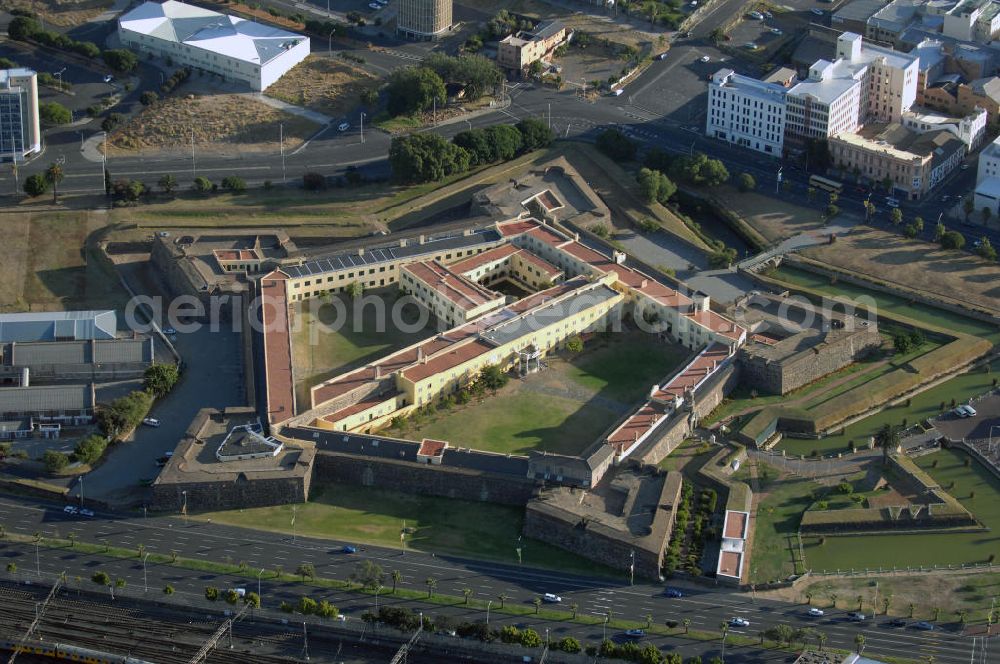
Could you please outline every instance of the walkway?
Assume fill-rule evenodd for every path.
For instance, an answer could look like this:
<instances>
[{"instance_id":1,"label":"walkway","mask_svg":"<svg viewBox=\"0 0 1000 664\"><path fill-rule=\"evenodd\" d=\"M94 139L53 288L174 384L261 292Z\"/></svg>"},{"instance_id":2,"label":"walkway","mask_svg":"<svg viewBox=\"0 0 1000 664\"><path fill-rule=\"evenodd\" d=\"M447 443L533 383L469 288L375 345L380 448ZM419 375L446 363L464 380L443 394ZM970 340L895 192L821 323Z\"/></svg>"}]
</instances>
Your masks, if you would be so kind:
<instances>
[{"instance_id":1,"label":"walkway","mask_svg":"<svg viewBox=\"0 0 1000 664\"><path fill-rule=\"evenodd\" d=\"M258 92L245 92L240 94L254 100L258 101L278 110L307 119L320 125L327 125L335 121L333 118L317 111L308 109L282 101Z\"/></svg>"},{"instance_id":2,"label":"walkway","mask_svg":"<svg viewBox=\"0 0 1000 664\"><path fill-rule=\"evenodd\" d=\"M800 250L812 246L828 243L830 235L840 235L848 232L852 226L839 223L832 223L820 229L800 233L783 241L776 246L770 249L750 257L740 262L737 266L743 270L752 272L771 258Z\"/></svg>"}]
</instances>

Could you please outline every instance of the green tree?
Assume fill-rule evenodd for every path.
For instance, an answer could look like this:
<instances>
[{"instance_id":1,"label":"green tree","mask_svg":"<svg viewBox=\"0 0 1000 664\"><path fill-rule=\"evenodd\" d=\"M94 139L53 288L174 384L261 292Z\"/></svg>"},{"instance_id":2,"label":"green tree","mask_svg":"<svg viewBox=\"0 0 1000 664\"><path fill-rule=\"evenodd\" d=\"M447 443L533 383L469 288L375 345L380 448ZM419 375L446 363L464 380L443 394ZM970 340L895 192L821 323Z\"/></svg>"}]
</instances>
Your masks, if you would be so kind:
<instances>
[{"instance_id":1,"label":"green tree","mask_svg":"<svg viewBox=\"0 0 1000 664\"><path fill-rule=\"evenodd\" d=\"M536 616L539 612L542 601L540 597L537 597L533 598L532 603L534 605L535 609Z\"/></svg>"},{"instance_id":2,"label":"green tree","mask_svg":"<svg viewBox=\"0 0 1000 664\"><path fill-rule=\"evenodd\" d=\"M390 146L389 161L394 181L402 183L418 183L436 181L450 175L461 173L470 168L471 156L468 151L448 141L436 134L426 133L394 138Z\"/></svg>"},{"instance_id":3,"label":"green tree","mask_svg":"<svg viewBox=\"0 0 1000 664\"><path fill-rule=\"evenodd\" d=\"M890 214L891 221L893 225L898 227L903 221L903 214L900 208L896 207L898 208L893 208Z\"/></svg>"},{"instance_id":4,"label":"green tree","mask_svg":"<svg viewBox=\"0 0 1000 664\"><path fill-rule=\"evenodd\" d=\"M206 193L212 191L212 182L207 178L203 176L199 176L194 179L193 183L193 187L197 192L202 193Z\"/></svg>"},{"instance_id":5,"label":"green tree","mask_svg":"<svg viewBox=\"0 0 1000 664\"><path fill-rule=\"evenodd\" d=\"M165 595L171 595L175 593L174 588L170 585L169 584L164 587L163 591Z\"/></svg>"},{"instance_id":6,"label":"green tree","mask_svg":"<svg viewBox=\"0 0 1000 664\"><path fill-rule=\"evenodd\" d=\"M144 106L150 106L154 104L158 101L159 97L156 92L152 91L144 91L140 96L140 103Z\"/></svg>"},{"instance_id":7,"label":"green tree","mask_svg":"<svg viewBox=\"0 0 1000 664\"><path fill-rule=\"evenodd\" d=\"M556 645L557 649L563 652L574 654L581 652L582 649L579 641L572 637L567 636L560 640Z\"/></svg>"},{"instance_id":8,"label":"green tree","mask_svg":"<svg viewBox=\"0 0 1000 664\"><path fill-rule=\"evenodd\" d=\"M114 49L103 51L103 58L106 64L115 71L122 73L128 73L136 69L138 65L138 60L135 54L128 50L122 49Z\"/></svg>"},{"instance_id":9,"label":"green tree","mask_svg":"<svg viewBox=\"0 0 1000 664\"><path fill-rule=\"evenodd\" d=\"M973 198L969 198L964 200L963 204L963 208L967 222L975 208Z\"/></svg>"},{"instance_id":10,"label":"green tree","mask_svg":"<svg viewBox=\"0 0 1000 664\"><path fill-rule=\"evenodd\" d=\"M158 184L163 191L168 194L171 194L177 186L177 181L174 175L170 174L165 174L159 179Z\"/></svg>"},{"instance_id":11,"label":"green tree","mask_svg":"<svg viewBox=\"0 0 1000 664\"><path fill-rule=\"evenodd\" d=\"M737 179L738 189L743 192L748 192L756 189L757 185L755 178L749 172L742 172Z\"/></svg>"},{"instance_id":12,"label":"green tree","mask_svg":"<svg viewBox=\"0 0 1000 664\"><path fill-rule=\"evenodd\" d=\"M145 390L151 393L158 398L162 398L171 391L179 379L179 369L177 365L172 363L156 363L147 368L144 373L144 379L143 386Z\"/></svg>"},{"instance_id":13,"label":"green tree","mask_svg":"<svg viewBox=\"0 0 1000 664\"><path fill-rule=\"evenodd\" d=\"M942 237L940 241L941 245L944 249L961 250L965 244L965 239L963 235L956 231L947 231Z\"/></svg>"},{"instance_id":14,"label":"green tree","mask_svg":"<svg viewBox=\"0 0 1000 664\"><path fill-rule=\"evenodd\" d=\"M54 450L46 450L42 456L42 462L47 472L53 474L63 471L69 465L69 457L64 453Z\"/></svg>"},{"instance_id":15,"label":"green tree","mask_svg":"<svg viewBox=\"0 0 1000 664\"><path fill-rule=\"evenodd\" d=\"M529 628L521 631L521 645L528 648L536 648L541 646L542 642L541 638L537 631Z\"/></svg>"},{"instance_id":16,"label":"green tree","mask_svg":"<svg viewBox=\"0 0 1000 664\"><path fill-rule=\"evenodd\" d=\"M382 586L385 579L385 574L381 566L370 560L365 560L357 566L354 573L354 577L364 589L371 590Z\"/></svg>"},{"instance_id":17,"label":"green tree","mask_svg":"<svg viewBox=\"0 0 1000 664\"><path fill-rule=\"evenodd\" d=\"M555 139L555 135L545 122L535 118L527 118L517 123L516 127L521 134L522 140L522 150L527 151L549 147Z\"/></svg>"},{"instance_id":18,"label":"green tree","mask_svg":"<svg viewBox=\"0 0 1000 664\"><path fill-rule=\"evenodd\" d=\"M363 285L359 282L355 281L349 284L345 287L345 291L350 298L355 299L360 298L364 291Z\"/></svg>"},{"instance_id":19,"label":"green tree","mask_svg":"<svg viewBox=\"0 0 1000 664\"><path fill-rule=\"evenodd\" d=\"M988 237L984 236L979 240L980 244L976 249L976 253L987 261L995 262L997 258L997 251L992 245Z\"/></svg>"},{"instance_id":20,"label":"green tree","mask_svg":"<svg viewBox=\"0 0 1000 664\"><path fill-rule=\"evenodd\" d=\"M893 335L893 346L896 353L901 355L909 352L912 348L912 344L908 335L903 333L900 333Z\"/></svg>"},{"instance_id":21,"label":"green tree","mask_svg":"<svg viewBox=\"0 0 1000 664\"><path fill-rule=\"evenodd\" d=\"M863 653L864 648L866 639L864 635L859 633L855 636L854 641L855 646L857 651L859 655Z\"/></svg>"},{"instance_id":22,"label":"green tree","mask_svg":"<svg viewBox=\"0 0 1000 664\"><path fill-rule=\"evenodd\" d=\"M583 339L577 335L572 337L567 340L565 346L566 350L572 353L578 353L582 351L584 347Z\"/></svg>"},{"instance_id":23,"label":"green tree","mask_svg":"<svg viewBox=\"0 0 1000 664\"><path fill-rule=\"evenodd\" d=\"M649 203L657 202L664 204L676 193L676 185L665 175L659 171L646 168L641 168L636 180L644 197Z\"/></svg>"},{"instance_id":24,"label":"green tree","mask_svg":"<svg viewBox=\"0 0 1000 664\"><path fill-rule=\"evenodd\" d=\"M432 596L433 592L436 587L437 583L437 579L428 576L425 580L425 584L427 587L427 593L428 591L427 597L429 598Z\"/></svg>"},{"instance_id":25,"label":"green tree","mask_svg":"<svg viewBox=\"0 0 1000 664\"><path fill-rule=\"evenodd\" d=\"M392 583L392 593L395 594L396 592L397 586L402 580L402 573L398 570L393 570L390 575Z\"/></svg>"},{"instance_id":26,"label":"green tree","mask_svg":"<svg viewBox=\"0 0 1000 664\"><path fill-rule=\"evenodd\" d=\"M52 186L53 194L53 203L58 203L58 185L64 178L64 171L61 164L54 162L45 170L44 174L45 180Z\"/></svg>"},{"instance_id":27,"label":"green tree","mask_svg":"<svg viewBox=\"0 0 1000 664\"><path fill-rule=\"evenodd\" d=\"M107 439L100 435L96 434L92 434L82 439L75 447L74 452L75 458L79 461L86 464L93 464L101 458L107 446Z\"/></svg>"},{"instance_id":28,"label":"green tree","mask_svg":"<svg viewBox=\"0 0 1000 664\"><path fill-rule=\"evenodd\" d=\"M296 608L301 614L306 615L315 614L318 608L318 603L313 599L307 596L301 596Z\"/></svg>"},{"instance_id":29,"label":"green tree","mask_svg":"<svg viewBox=\"0 0 1000 664\"><path fill-rule=\"evenodd\" d=\"M912 224L919 234L921 232L924 230L925 222L922 216L916 216L913 221Z\"/></svg>"},{"instance_id":30,"label":"green tree","mask_svg":"<svg viewBox=\"0 0 1000 664\"><path fill-rule=\"evenodd\" d=\"M312 579L315 578L315 570L314 566L310 563L303 563L298 565L295 573L301 577L303 582L304 582L306 578Z\"/></svg>"},{"instance_id":31,"label":"green tree","mask_svg":"<svg viewBox=\"0 0 1000 664\"><path fill-rule=\"evenodd\" d=\"M461 55L456 57L438 53L433 53L423 59L422 66L432 70L445 82L462 86L464 99L475 100L499 86L504 76L495 61L480 55L472 54Z\"/></svg>"},{"instance_id":32,"label":"green tree","mask_svg":"<svg viewBox=\"0 0 1000 664\"><path fill-rule=\"evenodd\" d=\"M42 27L36 19L32 17L22 16L15 16L10 22L8 26L8 36L12 39L20 41L24 41L33 38L42 31Z\"/></svg>"},{"instance_id":33,"label":"green tree","mask_svg":"<svg viewBox=\"0 0 1000 664\"><path fill-rule=\"evenodd\" d=\"M246 184L242 177L234 176L225 176L221 182L221 187L226 190L236 193L243 193L246 189Z\"/></svg>"},{"instance_id":34,"label":"green tree","mask_svg":"<svg viewBox=\"0 0 1000 664\"><path fill-rule=\"evenodd\" d=\"M207 600L212 601L217 601L219 594L219 590L215 587L210 586L205 588L205 596Z\"/></svg>"},{"instance_id":35,"label":"green tree","mask_svg":"<svg viewBox=\"0 0 1000 664\"><path fill-rule=\"evenodd\" d=\"M426 67L407 67L394 71L389 77L386 87L388 112L393 116L417 113L431 108L435 100L441 104L446 98L446 92L443 80L434 70Z\"/></svg>"},{"instance_id":36,"label":"green tree","mask_svg":"<svg viewBox=\"0 0 1000 664\"><path fill-rule=\"evenodd\" d=\"M111 586L111 579L110 575L103 571L98 571L93 574L91 578L94 583L103 586Z\"/></svg>"},{"instance_id":37,"label":"green tree","mask_svg":"<svg viewBox=\"0 0 1000 664\"><path fill-rule=\"evenodd\" d=\"M45 102L40 104L38 110L40 119L47 124L56 125L69 124L72 120L72 114L69 109L57 102Z\"/></svg>"},{"instance_id":38,"label":"green tree","mask_svg":"<svg viewBox=\"0 0 1000 664\"><path fill-rule=\"evenodd\" d=\"M254 608L260 608L261 604L261 600L260 596L255 592L247 592L244 598L244 603Z\"/></svg>"},{"instance_id":39,"label":"green tree","mask_svg":"<svg viewBox=\"0 0 1000 664\"><path fill-rule=\"evenodd\" d=\"M599 135L596 142L597 148L609 157L617 161L630 161L634 159L637 151L637 144L617 129L612 128L606 130Z\"/></svg>"},{"instance_id":40,"label":"green tree","mask_svg":"<svg viewBox=\"0 0 1000 664\"><path fill-rule=\"evenodd\" d=\"M934 242L940 242L947 231L946 226L942 223L938 222L935 227L934 238Z\"/></svg>"},{"instance_id":41,"label":"green tree","mask_svg":"<svg viewBox=\"0 0 1000 664\"><path fill-rule=\"evenodd\" d=\"M499 365L486 365L480 372L478 380L484 387L494 393L505 386L509 380L509 376L503 371Z\"/></svg>"},{"instance_id":42,"label":"green tree","mask_svg":"<svg viewBox=\"0 0 1000 664\"><path fill-rule=\"evenodd\" d=\"M35 174L28 177L25 181L23 187L25 193L32 197L40 196L47 192L48 188L48 183L42 174Z\"/></svg>"},{"instance_id":43,"label":"green tree","mask_svg":"<svg viewBox=\"0 0 1000 664\"><path fill-rule=\"evenodd\" d=\"M368 88L368 89L363 90L360 96L361 103L370 109L374 107L378 104L379 95L377 89Z\"/></svg>"},{"instance_id":44,"label":"green tree","mask_svg":"<svg viewBox=\"0 0 1000 664\"><path fill-rule=\"evenodd\" d=\"M833 204L829 204L826 208L824 214L827 219L831 219L839 214L840 210L839 206Z\"/></svg>"}]
</instances>

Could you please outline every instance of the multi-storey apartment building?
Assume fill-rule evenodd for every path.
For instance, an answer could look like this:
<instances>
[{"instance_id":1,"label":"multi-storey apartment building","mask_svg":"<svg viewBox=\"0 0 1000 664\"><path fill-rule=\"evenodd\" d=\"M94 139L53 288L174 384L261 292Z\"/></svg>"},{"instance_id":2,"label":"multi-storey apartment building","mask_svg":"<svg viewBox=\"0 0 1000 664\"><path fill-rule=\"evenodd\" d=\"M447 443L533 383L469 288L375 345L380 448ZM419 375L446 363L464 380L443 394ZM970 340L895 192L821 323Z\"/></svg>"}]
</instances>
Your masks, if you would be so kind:
<instances>
[{"instance_id":1,"label":"multi-storey apartment building","mask_svg":"<svg viewBox=\"0 0 1000 664\"><path fill-rule=\"evenodd\" d=\"M422 40L437 40L452 27L453 0L400 0L398 5L397 24L397 32L408 38Z\"/></svg>"},{"instance_id":2,"label":"multi-storey apartment building","mask_svg":"<svg viewBox=\"0 0 1000 664\"><path fill-rule=\"evenodd\" d=\"M779 84L763 82L756 79L738 74L730 69L722 69L714 74L709 85L708 111L706 115L706 135L771 155L781 157L785 130L785 88Z\"/></svg>"},{"instance_id":3,"label":"multi-storey apartment building","mask_svg":"<svg viewBox=\"0 0 1000 664\"><path fill-rule=\"evenodd\" d=\"M41 138L38 103L37 76L35 71L24 68L0 70L0 159L18 161L41 150Z\"/></svg>"}]
</instances>

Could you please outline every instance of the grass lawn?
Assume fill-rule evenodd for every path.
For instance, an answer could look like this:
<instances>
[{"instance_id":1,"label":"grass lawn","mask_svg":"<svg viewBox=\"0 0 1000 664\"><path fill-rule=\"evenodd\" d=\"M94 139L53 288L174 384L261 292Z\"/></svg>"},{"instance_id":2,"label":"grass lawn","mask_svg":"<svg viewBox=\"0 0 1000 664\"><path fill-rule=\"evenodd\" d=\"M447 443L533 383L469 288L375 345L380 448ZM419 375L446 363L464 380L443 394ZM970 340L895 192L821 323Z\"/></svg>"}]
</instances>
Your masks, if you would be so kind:
<instances>
[{"instance_id":1,"label":"grass lawn","mask_svg":"<svg viewBox=\"0 0 1000 664\"><path fill-rule=\"evenodd\" d=\"M294 309L292 338L293 362L299 383L296 387L299 403L309 403L309 389L320 382L355 367L431 336L437 328L433 318L419 331L414 333L404 332L392 323L392 316L387 313L384 325L380 325L377 308L370 304L357 309L361 301L333 295L330 301L315 299L297 304ZM411 325L421 317L417 305L411 303L400 309L403 321ZM384 289L370 292L373 296L384 296L388 308L395 302L395 290Z\"/></svg>"},{"instance_id":2,"label":"grass lawn","mask_svg":"<svg viewBox=\"0 0 1000 664\"><path fill-rule=\"evenodd\" d=\"M954 484L949 492L991 530L977 533L940 533L827 537L824 545L820 546L817 538L804 538L805 555L808 566L816 570L855 569L939 565L986 562L991 555L1000 555L1000 481L974 460L968 468L964 463L968 456L958 451L944 450L915 459L916 463L944 487Z\"/></svg>"},{"instance_id":3,"label":"grass lawn","mask_svg":"<svg viewBox=\"0 0 1000 664\"><path fill-rule=\"evenodd\" d=\"M332 538L396 548L400 545L400 533L404 520L409 533L406 539L406 548L517 563L515 544L522 530L523 509L517 507L423 496L360 486L330 485L311 496L311 502L296 506L296 532L301 535ZM195 517L234 525L281 532L291 532L292 505L204 513ZM528 540L523 543L523 564L591 574L613 574L606 568L535 540Z\"/></svg>"},{"instance_id":4,"label":"grass lawn","mask_svg":"<svg viewBox=\"0 0 1000 664\"><path fill-rule=\"evenodd\" d=\"M981 368L955 377L937 386L912 397L909 407L903 404L887 408L847 427L840 432L818 440L795 439L785 436L775 448L797 454L810 454L814 449L823 454L847 450L852 439L859 448L887 423L902 424L904 418L909 425L940 414L940 405L943 401L946 409L950 407L951 400L961 403L973 396L982 394L991 389L993 378L1000 375L1000 360L993 360L990 374Z\"/></svg>"},{"instance_id":5,"label":"grass lawn","mask_svg":"<svg viewBox=\"0 0 1000 664\"><path fill-rule=\"evenodd\" d=\"M880 310L906 317L932 326L985 338L995 343L1000 343L1000 329L987 323L920 303L912 303L902 298L843 283L830 284L829 278L791 267L781 267L767 275L794 285L806 287L826 294L841 296L847 298L868 298L861 303L873 303Z\"/></svg>"},{"instance_id":6,"label":"grass lawn","mask_svg":"<svg viewBox=\"0 0 1000 664\"><path fill-rule=\"evenodd\" d=\"M591 340L582 354L574 356L563 353L548 357L546 369L523 380L515 380L497 394L424 417L411 418L402 426L401 436L418 439L424 437L446 440L454 445L503 453L526 453L532 449L564 454L577 454L594 442L598 436L647 395L651 385L673 372L688 356L687 350L677 346L664 344L643 333L627 332L605 341L602 337Z\"/></svg>"},{"instance_id":7,"label":"grass lawn","mask_svg":"<svg viewBox=\"0 0 1000 664\"><path fill-rule=\"evenodd\" d=\"M758 464L759 483L755 485L749 473L742 470L736 476L742 481L750 481L752 489L761 497L757 507L755 528L752 547L750 578L757 583L782 580L801 570L795 568L798 529L802 514L812 503L812 491L818 487L812 481L791 475L779 477L776 469L765 464Z\"/></svg>"},{"instance_id":8,"label":"grass lawn","mask_svg":"<svg viewBox=\"0 0 1000 664\"><path fill-rule=\"evenodd\" d=\"M619 413L597 406L587 406L579 401L553 395L546 395L542 399L538 393L519 389L520 384L512 384L494 396L488 395L480 402L433 415L419 425L410 421L403 430L403 437L419 439L425 437L449 441L452 445L502 453L524 454L532 450L545 451L562 454L577 454L594 442L599 434L619 418Z\"/></svg>"},{"instance_id":9,"label":"grass lawn","mask_svg":"<svg viewBox=\"0 0 1000 664\"><path fill-rule=\"evenodd\" d=\"M695 439L687 439L670 454L659 463L658 467L664 470L682 472L687 480L693 480L698 476L698 471L711 456L717 452L717 448L713 447L706 443L702 443Z\"/></svg>"}]
</instances>

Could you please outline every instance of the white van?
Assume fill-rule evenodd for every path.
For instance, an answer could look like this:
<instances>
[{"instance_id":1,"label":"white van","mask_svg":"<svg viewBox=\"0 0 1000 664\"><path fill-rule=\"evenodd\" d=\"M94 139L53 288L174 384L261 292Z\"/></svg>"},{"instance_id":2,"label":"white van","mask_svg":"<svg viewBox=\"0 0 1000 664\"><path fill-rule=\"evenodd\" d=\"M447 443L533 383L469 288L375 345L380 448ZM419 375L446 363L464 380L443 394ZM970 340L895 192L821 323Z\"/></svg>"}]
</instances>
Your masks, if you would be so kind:
<instances>
[{"instance_id":1,"label":"white van","mask_svg":"<svg viewBox=\"0 0 1000 664\"><path fill-rule=\"evenodd\" d=\"M960 406L966 413L970 417L974 417L977 415L977 411L970 405L964 405Z\"/></svg>"}]
</instances>

